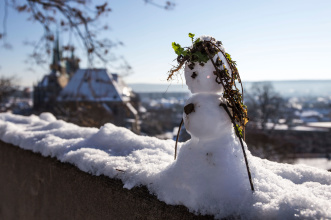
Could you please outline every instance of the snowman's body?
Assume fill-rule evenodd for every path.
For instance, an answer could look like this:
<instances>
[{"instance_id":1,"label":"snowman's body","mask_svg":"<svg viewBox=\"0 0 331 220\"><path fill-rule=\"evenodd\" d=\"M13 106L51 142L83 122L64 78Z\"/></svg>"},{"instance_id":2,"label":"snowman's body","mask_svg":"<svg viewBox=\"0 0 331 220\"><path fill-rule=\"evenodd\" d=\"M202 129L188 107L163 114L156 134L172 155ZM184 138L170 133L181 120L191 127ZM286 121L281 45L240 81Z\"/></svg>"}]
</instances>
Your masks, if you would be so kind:
<instances>
[{"instance_id":1,"label":"snowman's body","mask_svg":"<svg viewBox=\"0 0 331 220\"><path fill-rule=\"evenodd\" d=\"M202 200L211 200L220 201L215 198L222 198L221 203L214 206L222 209L226 206L228 211L234 213L239 207L238 201L243 201L251 196L246 167L240 142L235 133L230 117L220 104L225 104L226 100L220 95L223 91L222 86L215 81L216 76L212 73L215 69L210 60L205 65L195 64L193 70L186 65L185 70L185 77L187 86L193 94L187 101L183 116L185 127L192 138L180 147L177 160L166 171L168 177L171 176L176 188L171 190L178 190L177 197L172 198L172 202L179 203L189 196L193 205L196 200L200 200L199 204L203 204ZM224 58L223 54L218 54ZM189 181L190 185L185 184ZM195 73L192 78L193 71ZM217 55L213 58L216 59Z\"/></svg>"},{"instance_id":2,"label":"snowman's body","mask_svg":"<svg viewBox=\"0 0 331 220\"><path fill-rule=\"evenodd\" d=\"M242 205L252 200L252 195L248 180L243 154L240 143L236 135L229 117L226 112L219 104L224 100L220 95L211 93L200 93L194 95L187 100L187 104L194 103L194 111L187 115L183 114L185 126L191 136L190 140L181 145L176 161L165 170L160 179L161 182L171 179L172 184L168 186L161 185L165 188L157 195L164 201L171 204L182 204L185 200L185 206L190 207L198 208L199 212L203 214L217 213L221 212L223 216L229 216L235 213L240 213ZM170 191L174 192L170 198L166 193ZM210 201L213 201L214 207L210 209ZM204 212L207 208L212 213ZM203 204L208 204L204 208Z\"/></svg>"}]
</instances>

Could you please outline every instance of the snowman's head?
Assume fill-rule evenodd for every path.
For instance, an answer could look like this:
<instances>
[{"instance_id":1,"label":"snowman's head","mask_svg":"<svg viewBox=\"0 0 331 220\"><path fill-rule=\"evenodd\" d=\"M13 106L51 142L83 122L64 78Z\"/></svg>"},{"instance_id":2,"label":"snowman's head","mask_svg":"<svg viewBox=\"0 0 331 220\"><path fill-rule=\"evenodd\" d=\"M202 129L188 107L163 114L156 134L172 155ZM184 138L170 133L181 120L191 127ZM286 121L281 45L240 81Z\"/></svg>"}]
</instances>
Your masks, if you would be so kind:
<instances>
[{"instance_id":1,"label":"snowman's head","mask_svg":"<svg viewBox=\"0 0 331 220\"><path fill-rule=\"evenodd\" d=\"M201 63L195 62L196 63L186 62L184 72L187 86L192 93L222 93L224 90L223 86L216 81L216 76L214 73L216 70L211 60L209 60L205 63ZM217 60L220 59L231 75L231 69L230 69L227 61L222 52L217 53L213 58L214 64L217 63Z\"/></svg>"},{"instance_id":2,"label":"snowman's head","mask_svg":"<svg viewBox=\"0 0 331 220\"><path fill-rule=\"evenodd\" d=\"M231 121L225 110L219 105L225 101L222 97L216 94L206 93L200 93L194 95L188 99L185 105L183 116L185 128L192 137L192 138L196 137L200 140L205 140L218 139L221 135L227 133L232 132L233 128Z\"/></svg>"},{"instance_id":3,"label":"snowman's head","mask_svg":"<svg viewBox=\"0 0 331 220\"><path fill-rule=\"evenodd\" d=\"M193 94L216 94L223 92L223 96L226 100L235 110L232 114L235 121L234 123L244 127L248 121L247 112L247 108L243 103L243 97L240 91L237 87L237 82L242 86L240 76L237 68L236 67L236 61L232 60L230 54L226 53L221 42L210 36L202 36L197 39L194 39L194 34L188 33L192 41L192 46L188 47L183 47L173 41L172 46L177 56L177 61L178 65L173 67L169 72L167 80L172 80L176 73L179 73L183 66L184 68L186 83ZM213 122L218 120L210 119L208 110L204 113L206 117L205 121ZM194 125L191 130L191 134L196 137ZM186 123L185 125L188 129L189 132L191 125ZM198 124L204 120L199 120L197 127L202 127ZM206 133L205 137L213 132L211 131ZM195 107L197 105L193 103ZM185 120L189 122L191 120Z\"/></svg>"}]
</instances>

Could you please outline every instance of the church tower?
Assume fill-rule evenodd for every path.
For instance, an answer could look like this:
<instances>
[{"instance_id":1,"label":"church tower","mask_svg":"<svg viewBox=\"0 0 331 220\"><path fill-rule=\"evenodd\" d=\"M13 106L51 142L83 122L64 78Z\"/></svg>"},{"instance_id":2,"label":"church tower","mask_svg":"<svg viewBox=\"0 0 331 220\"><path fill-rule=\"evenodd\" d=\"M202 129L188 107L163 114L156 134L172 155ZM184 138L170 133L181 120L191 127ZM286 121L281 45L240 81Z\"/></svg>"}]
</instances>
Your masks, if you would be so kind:
<instances>
[{"instance_id":1,"label":"church tower","mask_svg":"<svg viewBox=\"0 0 331 220\"><path fill-rule=\"evenodd\" d=\"M72 49L71 52L71 57L69 58L67 58L66 63L66 71L69 76L69 78L73 78L72 77L74 74L79 68L79 62L80 62L79 58L75 57L74 53L74 49Z\"/></svg>"},{"instance_id":2,"label":"church tower","mask_svg":"<svg viewBox=\"0 0 331 220\"><path fill-rule=\"evenodd\" d=\"M65 66L62 57L62 52L60 48L59 37L58 31L54 44L52 59L50 66L50 73L44 76L42 80L34 87L34 108L42 110L51 110L55 103L58 95L62 89L66 86L69 80L68 74L66 72Z\"/></svg>"}]
</instances>

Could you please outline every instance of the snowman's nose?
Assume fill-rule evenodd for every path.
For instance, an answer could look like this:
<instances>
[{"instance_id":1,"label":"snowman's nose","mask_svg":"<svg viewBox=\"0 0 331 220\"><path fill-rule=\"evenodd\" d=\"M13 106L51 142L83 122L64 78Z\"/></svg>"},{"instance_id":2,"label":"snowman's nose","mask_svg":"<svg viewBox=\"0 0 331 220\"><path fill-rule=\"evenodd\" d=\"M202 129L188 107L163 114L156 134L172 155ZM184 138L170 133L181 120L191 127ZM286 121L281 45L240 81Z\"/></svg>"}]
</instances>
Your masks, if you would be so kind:
<instances>
[{"instance_id":1,"label":"snowman's nose","mask_svg":"<svg viewBox=\"0 0 331 220\"><path fill-rule=\"evenodd\" d=\"M194 80L195 79L197 75L196 71L195 73L194 71L191 76Z\"/></svg>"},{"instance_id":2,"label":"snowman's nose","mask_svg":"<svg viewBox=\"0 0 331 220\"><path fill-rule=\"evenodd\" d=\"M186 115L189 115L190 113L196 111L194 109L194 105L195 104L191 103L189 104L188 104L184 107L184 111Z\"/></svg>"}]
</instances>

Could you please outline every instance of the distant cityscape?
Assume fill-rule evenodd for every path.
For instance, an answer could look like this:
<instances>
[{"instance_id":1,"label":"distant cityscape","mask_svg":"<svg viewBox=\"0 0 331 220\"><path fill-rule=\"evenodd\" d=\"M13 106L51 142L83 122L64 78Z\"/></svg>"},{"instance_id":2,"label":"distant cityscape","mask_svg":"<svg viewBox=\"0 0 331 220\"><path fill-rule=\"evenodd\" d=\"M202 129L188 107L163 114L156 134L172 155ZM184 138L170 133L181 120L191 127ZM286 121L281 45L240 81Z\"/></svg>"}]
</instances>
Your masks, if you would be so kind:
<instances>
[{"instance_id":1,"label":"distant cityscape","mask_svg":"<svg viewBox=\"0 0 331 220\"><path fill-rule=\"evenodd\" d=\"M264 81L272 84L275 90L281 95L288 98L291 97L327 97L331 96L331 80L300 80L296 81ZM162 93L170 93L174 92L183 93L190 93L185 83L186 82L170 82L167 84L155 84L133 83L128 85L136 92L139 93L147 93L151 92ZM242 82L245 89L245 92L249 91L254 83L255 82Z\"/></svg>"},{"instance_id":2,"label":"distant cityscape","mask_svg":"<svg viewBox=\"0 0 331 220\"><path fill-rule=\"evenodd\" d=\"M244 82L245 92L245 102L248 106L248 114L250 118L246 131L246 141L250 150L253 154L270 160L288 162L292 163L296 161L325 169L331 169L331 80L327 81L305 81L249 82ZM131 88L139 95L142 107L145 113L141 117L142 122L141 127L143 133L166 139L175 139L177 134L179 124L183 116L183 108L188 97L192 95L185 85L130 84ZM269 92L270 100L277 96L277 103L272 103L267 106L262 106L258 102L254 104L256 97L254 86L262 86L267 84L271 89ZM183 128L178 141L185 141L191 138L186 132ZM264 107L268 109L266 121L262 122L263 114L260 113Z\"/></svg>"},{"instance_id":3,"label":"distant cityscape","mask_svg":"<svg viewBox=\"0 0 331 220\"><path fill-rule=\"evenodd\" d=\"M0 111L23 115L39 114L43 112L51 112L56 118L87 127L101 127L106 123L110 123L127 128L136 133L142 135L154 136L163 139L176 139L179 125L183 117L183 109L186 101L191 94L184 82L174 82L166 84L126 84L123 77L115 73L111 73L104 69L80 69L74 54L66 63L62 62L61 51L57 41L53 51L53 59L48 73L32 89L12 89L7 96L3 96L0 105ZM246 141L252 154L269 160L290 162L307 160L314 161L320 165L322 160L326 169L331 169L331 80L243 82L244 92L244 103L248 108L248 116L250 120L245 130ZM178 138L181 143L191 138L183 127Z\"/></svg>"}]
</instances>

